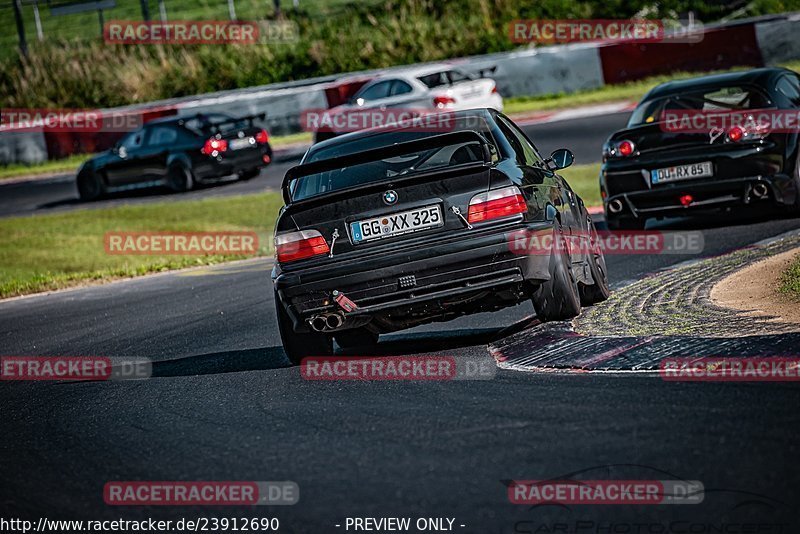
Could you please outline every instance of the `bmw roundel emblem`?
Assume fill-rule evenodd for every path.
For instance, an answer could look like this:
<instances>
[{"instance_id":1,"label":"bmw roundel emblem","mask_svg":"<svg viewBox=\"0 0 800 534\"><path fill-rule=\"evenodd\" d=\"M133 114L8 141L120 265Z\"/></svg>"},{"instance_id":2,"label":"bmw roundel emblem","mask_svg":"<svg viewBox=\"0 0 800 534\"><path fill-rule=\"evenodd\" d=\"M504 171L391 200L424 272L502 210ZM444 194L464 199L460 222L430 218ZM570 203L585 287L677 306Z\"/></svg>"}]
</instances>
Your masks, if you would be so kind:
<instances>
[{"instance_id":1,"label":"bmw roundel emblem","mask_svg":"<svg viewBox=\"0 0 800 534\"><path fill-rule=\"evenodd\" d=\"M388 205L392 205L396 203L398 199L398 197L397 193L393 190L387 190L383 195L383 201Z\"/></svg>"}]
</instances>

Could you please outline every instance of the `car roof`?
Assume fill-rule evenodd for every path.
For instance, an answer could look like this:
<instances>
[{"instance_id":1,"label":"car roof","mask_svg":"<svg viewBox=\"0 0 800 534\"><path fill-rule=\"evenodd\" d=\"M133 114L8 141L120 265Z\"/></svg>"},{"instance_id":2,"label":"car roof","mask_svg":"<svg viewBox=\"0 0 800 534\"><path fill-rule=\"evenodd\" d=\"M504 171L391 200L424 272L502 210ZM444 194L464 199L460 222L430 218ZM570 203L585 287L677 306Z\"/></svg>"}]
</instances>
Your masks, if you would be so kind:
<instances>
[{"instance_id":1,"label":"car roof","mask_svg":"<svg viewBox=\"0 0 800 534\"><path fill-rule=\"evenodd\" d=\"M307 160L308 156L317 151L341 144L347 143L381 134L391 130L397 127L392 125L385 125L379 127L352 132L316 143L309 148L303 160ZM455 111L444 111L439 113L446 113L454 115L457 118L482 118L492 120L496 111L488 108L476 108L474 109Z\"/></svg>"},{"instance_id":2,"label":"car roof","mask_svg":"<svg viewBox=\"0 0 800 534\"><path fill-rule=\"evenodd\" d=\"M227 119L235 119L223 113L199 113L194 115L182 116L170 116L157 118L149 121L144 125L145 127L153 125L181 125L186 122L196 119L207 119L215 117L223 117Z\"/></svg>"},{"instance_id":3,"label":"car roof","mask_svg":"<svg viewBox=\"0 0 800 534\"><path fill-rule=\"evenodd\" d=\"M660 84L649 91L641 101L646 101L686 92L708 88L727 86L738 84L751 85L766 87L769 81L782 74L794 72L787 69L779 68L758 68L742 71L697 77L684 80L672 81Z\"/></svg>"},{"instance_id":4,"label":"car roof","mask_svg":"<svg viewBox=\"0 0 800 534\"><path fill-rule=\"evenodd\" d=\"M457 66L442 63L440 64L432 64L416 67L403 67L377 76L369 83L382 80L400 78L415 78L442 71L457 69Z\"/></svg>"}]
</instances>

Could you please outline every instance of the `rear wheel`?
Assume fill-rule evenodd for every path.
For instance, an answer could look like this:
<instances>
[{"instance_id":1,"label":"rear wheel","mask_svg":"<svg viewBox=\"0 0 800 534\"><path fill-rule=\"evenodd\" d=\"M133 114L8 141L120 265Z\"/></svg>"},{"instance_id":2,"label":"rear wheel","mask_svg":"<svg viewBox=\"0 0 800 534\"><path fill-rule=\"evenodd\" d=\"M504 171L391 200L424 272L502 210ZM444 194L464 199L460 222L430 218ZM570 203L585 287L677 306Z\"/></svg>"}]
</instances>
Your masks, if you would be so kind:
<instances>
[{"instance_id":1,"label":"rear wheel","mask_svg":"<svg viewBox=\"0 0 800 534\"><path fill-rule=\"evenodd\" d=\"M167 184L170 189L177 192L185 192L191 190L194 186L194 180L191 171L182 165L174 165L169 168L167 178Z\"/></svg>"},{"instance_id":2,"label":"rear wheel","mask_svg":"<svg viewBox=\"0 0 800 534\"><path fill-rule=\"evenodd\" d=\"M379 334L365 328L356 328L358 329L345 330L334 335L334 338L339 346L344 349L365 348L371 347L378 343L379 338Z\"/></svg>"},{"instance_id":3,"label":"rear wheel","mask_svg":"<svg viewBox=\"0 0 800 534\"><path fill-rule=\"evenodd\" d=\"M284 350L290 362L294 365L299 365L304 357L323 356L328 356L333 354L332 340L328 335L313 332L307 333L296 333L293 328L291 319L279 299L277 293L275 293L275 302L279 331Z\"/></svg>"},{"instance_id":4,"label":"rear wheel","mask_svg":"<svg viewBox=\"0 0 800 534\"><path fill-rule=\"evenodd\" d=\"M590 218L588 222L591 233L590 253L587 259L592 277L594 281L594 285L585 285L581 284L579 288L581 304L585 306L604 301L609 297L610 293L608 283L606 265L604 255L600 246L598 233Z\"/></svg>"},{"instance_id":5,"label":"rear wheel","mask_svg":"<svg viewBox=\"0 0 800 534\"><path fill-rule=\"evenodd\" d=\"M80 172L77 178L77 186L79 194L81 200L86 201L91 201L99 198L105 193L105 189L99 175L90 169L85 169Z\"/></svg>"},{"instance_id":6,"label":"rear wheel","mask_svg":"<svg viewBox=\"0 0 800 534\"><path fill-rule=\"evenodd\" d=\"M576 280L560 222L555 220L553 235L553 248L551 252L549 269L550 279L539 286L532 297L532 302L538 317L543 321L567 320L579 315L581 308L578 286Z\"/></svg>"}]
</instances>

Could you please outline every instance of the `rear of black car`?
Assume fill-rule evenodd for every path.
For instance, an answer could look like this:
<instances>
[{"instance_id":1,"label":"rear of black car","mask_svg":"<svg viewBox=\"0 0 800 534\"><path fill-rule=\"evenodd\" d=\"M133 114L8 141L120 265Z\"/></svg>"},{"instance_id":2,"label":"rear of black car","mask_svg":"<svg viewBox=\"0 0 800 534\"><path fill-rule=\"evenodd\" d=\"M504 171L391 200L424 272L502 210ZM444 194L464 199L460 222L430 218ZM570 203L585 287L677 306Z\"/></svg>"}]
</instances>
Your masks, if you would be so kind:
<instances>
[{"instance_id":1,"label":"rear of black car","mask_svg":"<svg viewBox=\"0 0 800 534\"><path fill-rule=\"evenodd\" d=\"M316 161L307 161L287 174L284 193L287 204L277 220L276 232L277 263L273 274L279 320L288 355L294 356L286 339L301 334L331 334L343 346L350 332L369 337L435 320L447 320L462 314L502 308L523 299L525 282L547 280L549 256L523 256L513 253L507 235L518 228L551 229L553 224L535 216L519 188L497 166L498 155L489 132L462 131L423 136L399 144L396 132L361 140L360 145L373 148L337 157L335 144ZM324 347L309 348L306 353L321 354Z\"/></svg>"},{"instance_id":2,"label":"rear of black car","mask_svg":"<svg viewBox=\"0 0 800 534\"><path fill-rule=\"evenodd\" d=\"M259 115L237 118L233 118L222 115L215 115L196 118L186 121L183 125L197 134L202 142L199 152L193 159L193 173L198 182L211 181L229 175L238 175L243 178L249 178L258 174L259 170L270 163L272 159L272 152L267 131L254 124L254 119L264 117Z\"/></svg>"},{"instance_id":3,"label":"rear of black car","mask_svg":"<svg viewBox=\"0 0 800 534\"><path fill-rule=\"evenodd\" d=\"M792 103L775 96L768 88L775 82L767 75L768 83L758 83L760 79L727 77L722 81L709 78L707 82L688 83L676 89L660 91L657 87L642 101L633 113L626 129L614 133L604 146L600 183L607 219L611 228L642 228L649 217L661 217L702 210L726 208L771 202L778 205L794 206L797 200L797 133L772 132L768 125L747 122L754 114L769 116L780 107L790 107Z\"/></svg>"}]
</instances>

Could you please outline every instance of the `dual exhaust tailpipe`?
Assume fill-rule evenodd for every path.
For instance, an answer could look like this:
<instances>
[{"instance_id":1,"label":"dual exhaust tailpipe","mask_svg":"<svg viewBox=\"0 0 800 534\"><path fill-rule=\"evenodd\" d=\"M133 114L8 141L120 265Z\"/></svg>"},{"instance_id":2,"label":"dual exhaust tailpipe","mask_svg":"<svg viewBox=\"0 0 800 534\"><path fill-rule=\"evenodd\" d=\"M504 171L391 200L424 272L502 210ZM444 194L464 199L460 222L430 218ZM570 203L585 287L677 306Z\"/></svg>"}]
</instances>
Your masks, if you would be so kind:
<instances>
[{"instance_id":1,"label":"dual exhaust tailpipe","mask_svg":"<svg viewBox=\"0 0 800 534\"><path fill-rule=\"evenodd\" d=\"M331 313L329 314L324 314L315 316L310 319L309 323L312 329L317 332L327 332L335 330L341 327L344 323L345 320L341 313Z\"/></svg>"}]
</instances>

